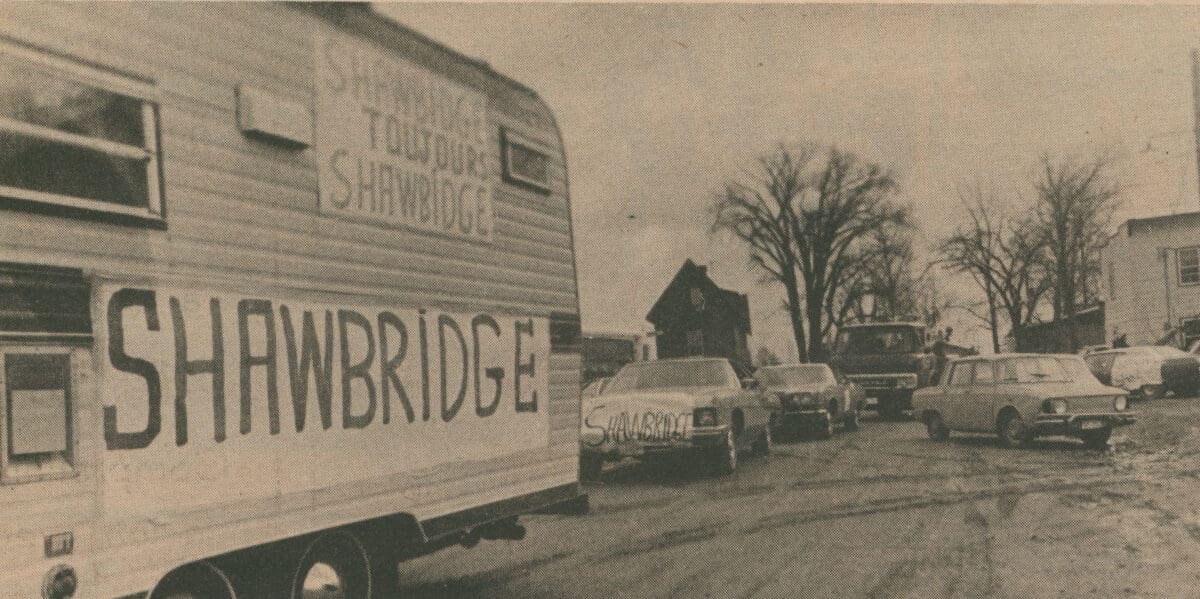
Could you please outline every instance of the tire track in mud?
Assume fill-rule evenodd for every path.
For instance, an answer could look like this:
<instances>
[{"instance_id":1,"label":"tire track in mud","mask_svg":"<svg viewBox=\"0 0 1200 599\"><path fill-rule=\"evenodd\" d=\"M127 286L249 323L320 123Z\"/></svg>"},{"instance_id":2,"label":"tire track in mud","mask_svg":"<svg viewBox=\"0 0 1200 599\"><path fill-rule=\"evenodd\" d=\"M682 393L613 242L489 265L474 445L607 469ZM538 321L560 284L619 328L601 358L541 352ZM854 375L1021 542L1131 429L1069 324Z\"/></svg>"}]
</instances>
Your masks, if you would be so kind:
<instances>
[{"instance_id":1,"label":"tire track in mud","mask_svg":"<svg viewBox=\"0 0 1200 599\"><path fill-rule=\"evenodd\" d=\"M823 551L818 550L816 556L805 556L814 549L806 544L789 546L784 545L764 571L755 578L755 582L737 594L738 599L751 599L763 593L770 585L782 582L785 578L796 581L802 585L819 573L813 570L827 571L831 565ZM807 487L803 479L792 485L791 490L795 491L840 488L856 491L853 502L868 503L873 500L866 499L878 478L887 478L894 475L883 475L866 479L834 479L810 481ZM902 559L891 566L876 587L882 593L888 589L906 586L911 563L910 559ZM900 535L897 546L907 548L914 547L917 540L924 535L930 523L927 519L909 518L900 525L906 528ZM872 562L871 550L880 550L879 546L862 549L847 556L852 564ZM874 457L878 454L860 446L854 439L843 445L844 449L865 452L865 456ZM836 531L830 530L834 537L830 542L836 547L841 540ZM932 466L932 461L926 459L918 467L926 469ZM837 594L846 594L851 592L844 587L838 587ZM849 465L852 470L861 466L857 462ZM820 591L814 591L812 596L820 596ZM813 531L817 536L826 531ZM888 550L885 546L882 553L887 554ZM827 484L836 480L839 484ZM840 560L832 560L835 565Z\"/></svg>"},{"instance_id":2,"label":"tire track in mud","mask_svg":"<svg viewBox=\"0 0 1200 599\"><path fill-rule=\"evenodd\" d=\"M771 556L767 574L755 576L751 572L763 564L759 561L754 562L730 563L727 557L716 561L704 560L705 565L698 568L693 568L662 597L710 596L713 572L712 563L720 563L727 569L735 569L740 580L753 580L750 588L739 593L737 597L749 597L777 578L777 574L791 561L792 552L778 551ZM856 450L855 435L843 433L832 443L808 446L819 448L819 453L803 456L803 464L800 474L805 477L815 477L834 468L839 458L845 455L848 450ZM773 492L760 495L756 504L760 505L770 501L773 506L793 494L787 485L774 488ZM722 535L740 544L744 539L730 532L734 523L727 523ZM782 558L784 565L775 566L774 563ZM747 506L746 512L755 513L751 506ZM713 549L720 553L719 546Z\"/></svg>"},{"instance_id":3,"label":"tire track in mud","mask_svg":"<svg viewBox=\"0 0 1200 599\"><path fill-rule=\"evenodd\" d=\"M744 534L754 534L770 528L796 526L813 522L938 506L958 505L984 499L994 499L1007 495L1023 495L1079 489L1087 489L1119 484L1137 482L1132 476L1108 476L1079 481L1031 481L1027 484L1009 484L973 491L954 491L938 494L925 494L883 498L860 503L843 503L826 510L798 510L762 518L753 525L742 529Z\"/></svg>"}]
</instances>

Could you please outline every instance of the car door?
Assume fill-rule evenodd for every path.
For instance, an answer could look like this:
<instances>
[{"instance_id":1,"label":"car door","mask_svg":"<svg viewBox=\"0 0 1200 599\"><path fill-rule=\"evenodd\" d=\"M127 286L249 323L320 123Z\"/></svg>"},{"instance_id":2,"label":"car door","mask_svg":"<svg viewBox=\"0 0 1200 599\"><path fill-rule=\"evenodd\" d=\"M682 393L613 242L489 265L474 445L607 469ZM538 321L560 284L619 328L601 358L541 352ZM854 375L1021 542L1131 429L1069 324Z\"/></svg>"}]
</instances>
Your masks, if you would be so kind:
<instances>
[{"instance_id":1,"label":"car door","mask_svg":"<svg viewBox=\"0 0 1200 599\"><path fill-rule=\"evenodd\" d=\"M971 431L989 431L993 430L992 421L992 415L996 409L996 405L1001 399L997 391L996 363L990 360L983 360L976 362L970 386L960 405L964 413L963 417Z\"/></svg>"},{"instance_id":2,"label":"car door","mask_svg":"<svg viewBox=\"0 0 1200 599\"><path fill-rule=\"evenodd\" d=\"M964 409L964 405L967 400L967 396L972 378L976 360L969 360L956 362L951 365L947 382L943 390L940 409L944 421L949 428L959 430L965 430L969 424L969 411Z\"/></svg>"}]
</instances>

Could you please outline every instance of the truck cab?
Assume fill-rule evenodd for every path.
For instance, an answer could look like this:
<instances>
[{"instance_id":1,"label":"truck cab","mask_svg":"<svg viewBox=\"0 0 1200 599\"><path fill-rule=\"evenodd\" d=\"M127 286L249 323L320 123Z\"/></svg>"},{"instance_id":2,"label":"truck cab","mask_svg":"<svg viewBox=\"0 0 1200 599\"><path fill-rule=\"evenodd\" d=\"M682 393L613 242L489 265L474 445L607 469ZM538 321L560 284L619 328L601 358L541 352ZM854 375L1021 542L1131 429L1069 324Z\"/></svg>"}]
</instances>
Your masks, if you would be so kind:
<instances>
[{"instance_id":1,"label":"truck cab","mask_svg":"<svg viewBox=\"0 0 1200 599\"><path fill-rule=\"evenodd\" d=\"M839 332L830 361L831 365L863 388L865 395L876 399L876 409L884 417L897 417L903 410L910 409L912 394L915 389L931 384L937 368L937 359L928 345L924 326L916 323L866 323L843 326Z\"/></svg>"}]
</instances>

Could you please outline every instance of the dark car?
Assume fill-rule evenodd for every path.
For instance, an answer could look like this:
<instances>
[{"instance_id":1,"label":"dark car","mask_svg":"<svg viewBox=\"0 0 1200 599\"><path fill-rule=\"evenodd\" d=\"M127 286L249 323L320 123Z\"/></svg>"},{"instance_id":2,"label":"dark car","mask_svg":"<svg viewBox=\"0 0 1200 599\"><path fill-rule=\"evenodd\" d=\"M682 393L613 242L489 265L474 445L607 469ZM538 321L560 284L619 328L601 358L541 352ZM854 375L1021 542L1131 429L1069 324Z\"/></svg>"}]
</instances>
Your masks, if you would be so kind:
<instances>
[{"instance_id":1,"label":"dark car","mask_svg":"<svg viewBox=\"0 0 1200 599\"><path fill-rule=\"evenodd\" d=\"M865 401L862 388L836 373L825 363L766 366L759 369L755 376L764 392L778 401L779 412L775 422L777 429L796 435L806 430L814 430L823 438L832 436L835 422L842 424L845 430L856 430L859 425L859 414Z\"/></svg>"}]
</instances>

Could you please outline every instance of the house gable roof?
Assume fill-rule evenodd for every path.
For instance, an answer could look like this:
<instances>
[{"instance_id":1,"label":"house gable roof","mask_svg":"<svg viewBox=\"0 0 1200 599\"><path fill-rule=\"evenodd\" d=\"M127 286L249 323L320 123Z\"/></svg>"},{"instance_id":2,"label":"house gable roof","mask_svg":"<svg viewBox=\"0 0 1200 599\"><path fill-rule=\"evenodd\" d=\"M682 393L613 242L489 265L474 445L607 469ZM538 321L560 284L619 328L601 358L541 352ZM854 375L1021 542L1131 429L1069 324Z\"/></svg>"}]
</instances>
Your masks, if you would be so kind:
<instances>
[{"instance_id":1,"label":"house gable roof","mask_svg":"<svg viewBox=\"0 0 1200 599\"><path fill-rule=\"evenodd\" d=\"M698 287L709 299L715 309L726 311L733 311L736 318L747 334L751 332L747 295L719 287L707 276L707 266L695 264L691 259L687 259L660 296L645 318L657 327L662 323L671 319L671 310L677 307L680 298L687 288Z\"/></svg>"}]
</instances>

